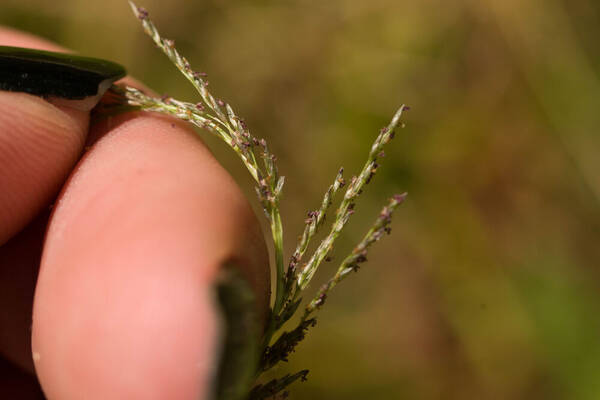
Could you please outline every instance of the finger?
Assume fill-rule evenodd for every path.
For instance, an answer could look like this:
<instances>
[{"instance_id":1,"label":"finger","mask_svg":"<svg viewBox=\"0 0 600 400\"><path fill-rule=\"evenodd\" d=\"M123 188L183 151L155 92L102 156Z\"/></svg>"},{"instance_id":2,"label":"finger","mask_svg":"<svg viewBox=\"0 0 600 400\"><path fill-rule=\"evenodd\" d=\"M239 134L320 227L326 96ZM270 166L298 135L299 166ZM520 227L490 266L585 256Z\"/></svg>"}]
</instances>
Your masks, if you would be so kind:
<instances>
[{"instance_id":1,"label":"finger","mask_svg":"<svg viewBox=\"0 0 600 400\"><path fill-rule=\"evenodd\" d=\"M0 91L0 245L4 243L37 215L51 200L56 194L81 153L87 132L89 113L63 107L57 107L38 97L26 94ZM60 48L46 41L28 35L4 28L0 28L0 44L60 51Z\"/></svg>"},{"instance_id":2,"label":"finger","mask_svg":"<svg viewBox=\"0 0 600 400\"><path fill-rule=\"evenodd\" d=\"M212 287L219 268L226 263L236 263L257 294L257 308L267 309L269 281L267 253L257 221L239 189L190 129L167 118L152 114L128 114L94 128L106 133L85 156L67 183L49 225L35 299L32 341L36 370L48 399L204 399L215 371L218 345L218 319Z\"/></svg>"}]
</instances>

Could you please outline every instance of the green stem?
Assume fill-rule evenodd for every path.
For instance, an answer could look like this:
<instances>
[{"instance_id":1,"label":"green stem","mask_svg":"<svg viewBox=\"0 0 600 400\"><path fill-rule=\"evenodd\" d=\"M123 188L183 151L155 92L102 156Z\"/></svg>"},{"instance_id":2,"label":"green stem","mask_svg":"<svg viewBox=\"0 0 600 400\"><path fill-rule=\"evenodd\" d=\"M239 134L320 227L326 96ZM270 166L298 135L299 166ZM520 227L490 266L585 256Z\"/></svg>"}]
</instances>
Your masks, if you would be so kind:
<instances>
[{"instance_id":1,"label":"green stem","mask_svg":"<svg viewBox=\"0 0 600 400\"><path fill-rule=\"evenodd\" d=\"M284 271L283 248L283 229L280 214L277 207L273 207L271 214L271 226L273 237L275 251L276 273L276 293L273 311L274 316L278 315L283 304L284 295Z\"/></svg>"}]
</instances>

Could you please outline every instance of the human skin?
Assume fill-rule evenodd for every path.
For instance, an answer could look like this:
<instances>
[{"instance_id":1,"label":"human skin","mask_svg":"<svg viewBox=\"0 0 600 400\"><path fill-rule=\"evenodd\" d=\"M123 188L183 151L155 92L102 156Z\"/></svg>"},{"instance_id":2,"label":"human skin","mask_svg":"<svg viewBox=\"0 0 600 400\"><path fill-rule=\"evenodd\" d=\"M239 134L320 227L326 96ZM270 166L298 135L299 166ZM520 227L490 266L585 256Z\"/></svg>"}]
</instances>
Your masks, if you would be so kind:
<instances>
[{"instance_id":1,"label":"human skin","mask_svg":"<svg viewBox=\"0 0 600 400\"><path fill-rule=\"evenodd\" d=\"M264 316L269 300L268 256L262 233L251 208L235 182L217 162L189 126L166 117L148 113L127 113L90 125L89 113L54 105L38 97L22 93L0 92L0 356L0 398L42 398L37 388L36 375L47 399L207 399L218 360L221 330L219 309L214 300L214 285L224 264L237 267L254 291L258 313ZM36 37L0 27L0 44L60 51L60 47ZM126 83L141 86L127 77Z\"/></svg>"}]
</instances>

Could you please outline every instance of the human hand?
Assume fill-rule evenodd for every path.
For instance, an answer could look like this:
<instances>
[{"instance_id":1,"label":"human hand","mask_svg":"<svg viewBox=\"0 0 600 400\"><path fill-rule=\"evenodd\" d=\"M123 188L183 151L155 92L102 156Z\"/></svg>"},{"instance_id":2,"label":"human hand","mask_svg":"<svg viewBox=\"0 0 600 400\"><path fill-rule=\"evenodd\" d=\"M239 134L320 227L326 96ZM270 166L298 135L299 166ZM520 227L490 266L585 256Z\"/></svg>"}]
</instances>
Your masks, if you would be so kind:
<instances>
[{"instance_id":1,"label":"human hand","mask_svg":"<svg viewBox=\"0 0 600 400\"><path fill-rule=\"evenodd\" d=\"M212 288L219 270L224 264L236 264L255 292L259 313L267 310L269 286L268 256L260 228L243 194L188 126L166 117L147 113L127 113L89 126L89 113L53 105L40 98L22 93L0 92L0 311L0 352L7 361L0 368L0 398L41 398L31 374L35 372L48 399L199 399L206 395L216 368L220 329ZM29 35L0 28L0 44L60 51L57 46ZM46 211L60 193L51 213ZM84 146L92 146L83 157Z\"/></svg>"}]
</instances>

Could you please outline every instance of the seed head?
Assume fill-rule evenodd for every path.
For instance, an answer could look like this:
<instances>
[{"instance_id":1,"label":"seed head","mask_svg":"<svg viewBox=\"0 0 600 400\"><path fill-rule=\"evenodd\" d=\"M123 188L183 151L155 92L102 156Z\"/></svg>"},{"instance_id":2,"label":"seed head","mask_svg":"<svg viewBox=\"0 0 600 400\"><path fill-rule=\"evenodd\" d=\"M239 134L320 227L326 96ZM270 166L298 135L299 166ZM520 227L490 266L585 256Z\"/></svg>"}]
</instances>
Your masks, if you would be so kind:
<instances>
[{"instance_id":1,"label":"seed head","mask_svg":"<svg viewBox=\"0 0 600 400\"><path fill-rule=\"evenodd\" d=\"M165 94L163 94L160 98L161 101L166 104L170 104L170 100L171 98L169 95Z\"/></svg>"},{"instance_id":2,"label":"seed head","mask_svg":"<svg viewBox=\"0 0 600 400\"><path fill-rule=\"evenodd\" d=\"M137 7L137 15L140 20L147 20L149 15L148 11L145 8L141 7Z\"/></svg>"},{"instance_id":3,"label":"seed head","mask_svg":"<svg viewBox=\"0 0 600 400\"><path fill-rule=\"evenodd\" d=\"M407 195L407 193L403 193L401 194L395 194L393 197L393 199L399 203L401 203L406 199Z\"/></svg>"},{"instance_id":4,"label":"seed head","mask_svg":"<svg viewBox=\"0 0 600 400\"><path fill-rule=\"evenodd\" d=\"M324 292L322 293L321 293L315 303L315 304L317 307L321 307L324 304L327 297L326 293Z\"/></svg>"}]
</instances>

